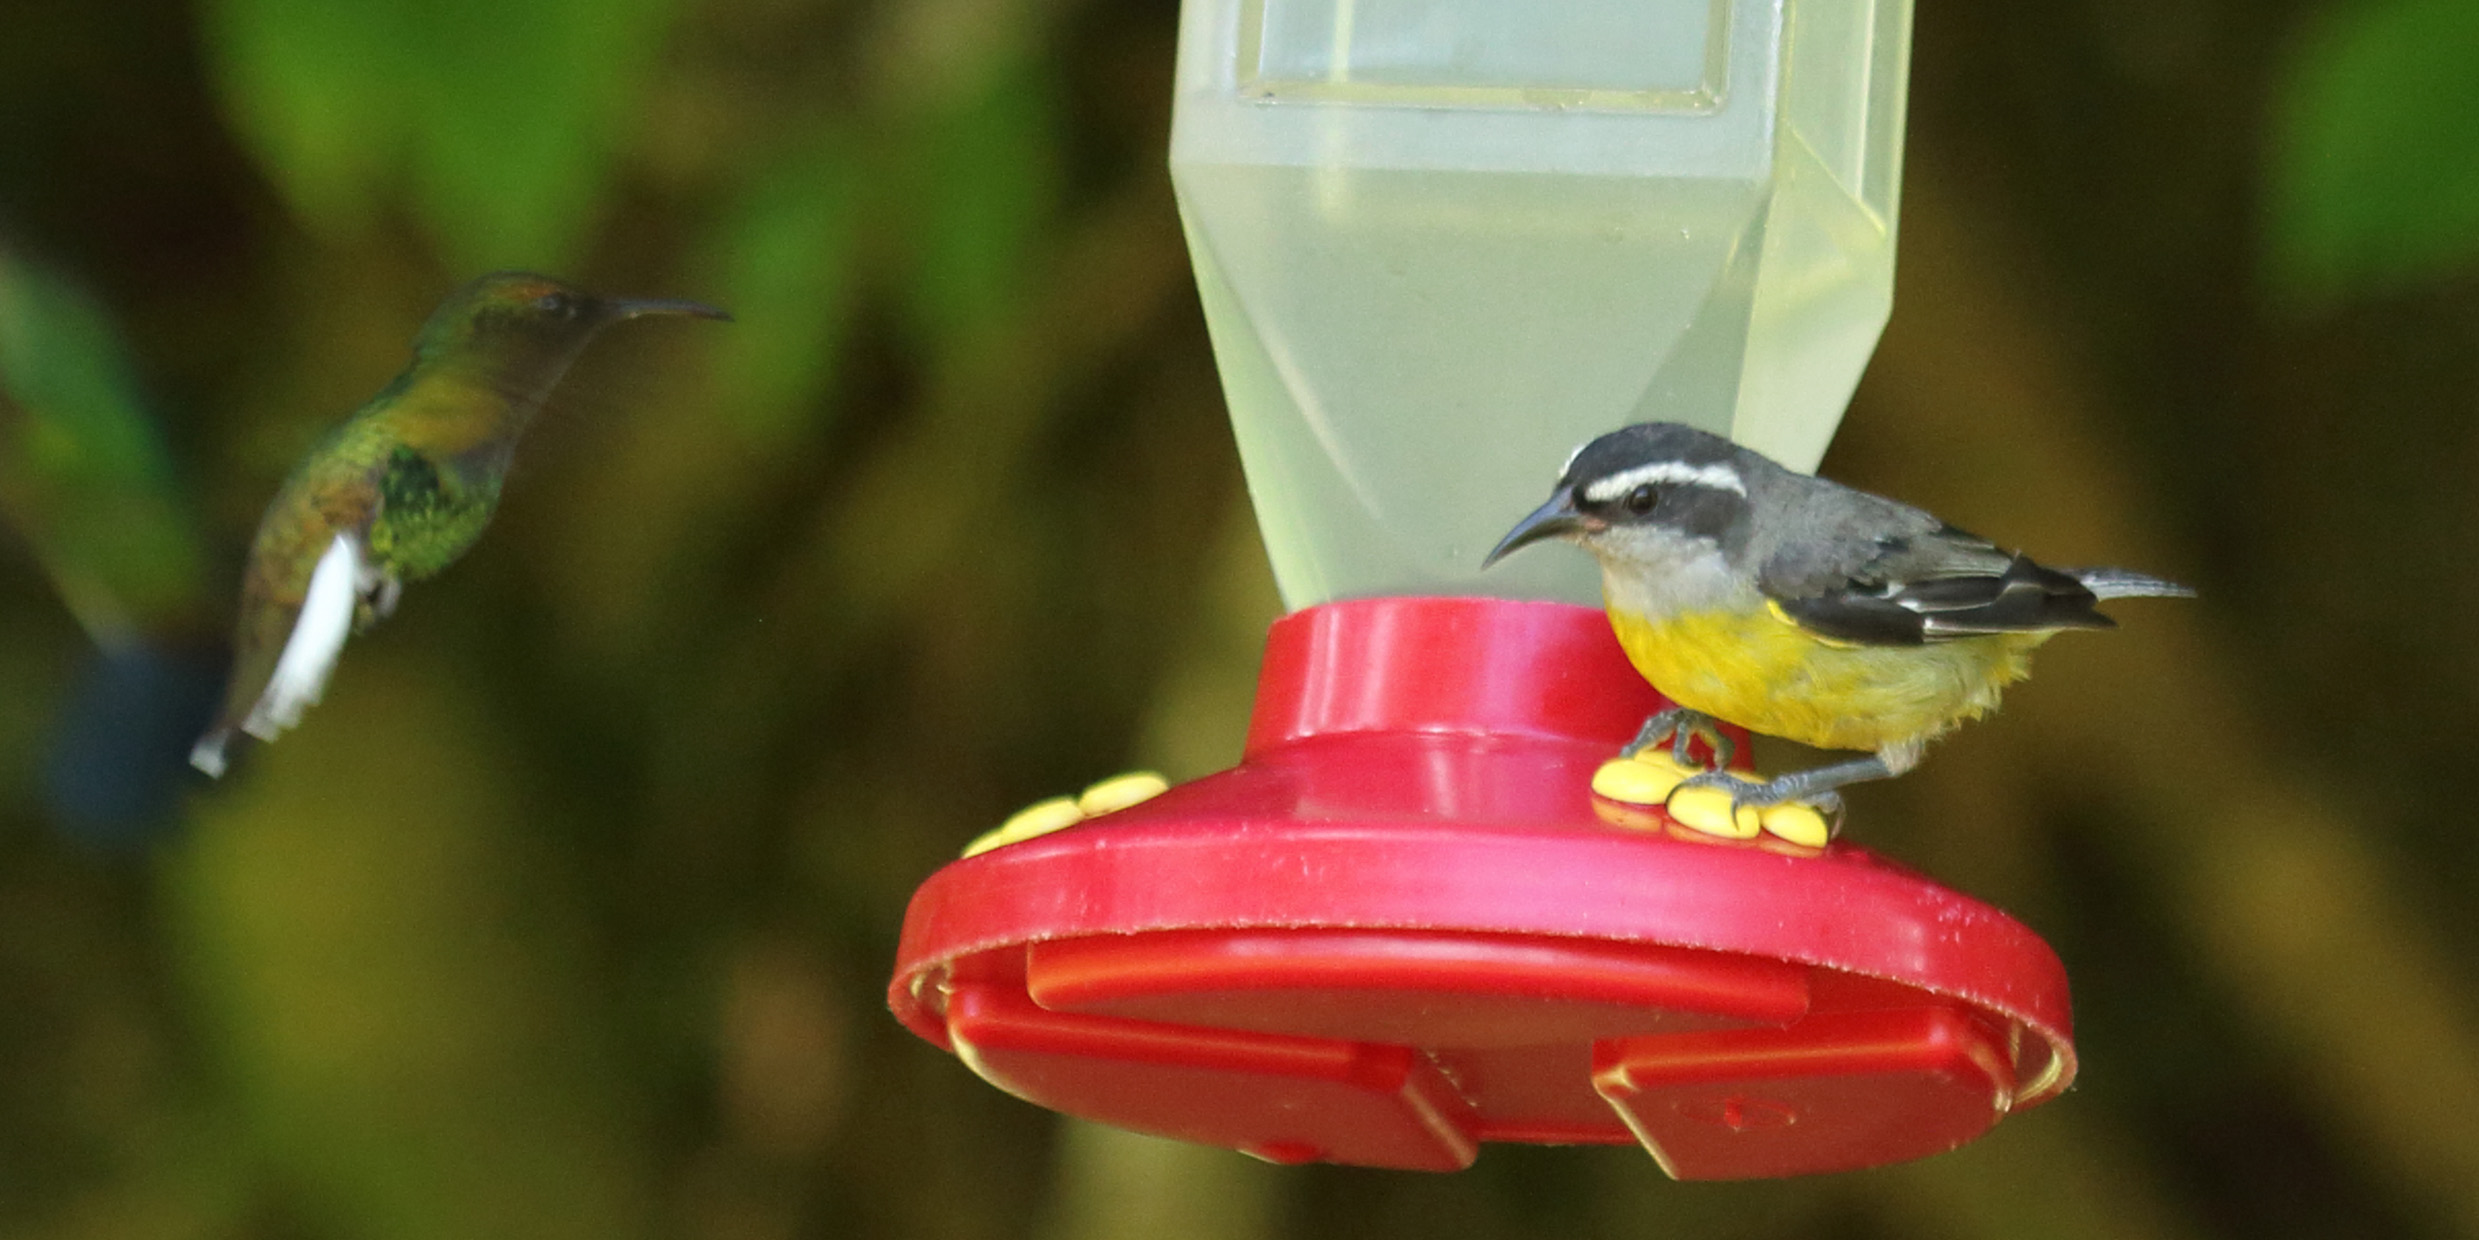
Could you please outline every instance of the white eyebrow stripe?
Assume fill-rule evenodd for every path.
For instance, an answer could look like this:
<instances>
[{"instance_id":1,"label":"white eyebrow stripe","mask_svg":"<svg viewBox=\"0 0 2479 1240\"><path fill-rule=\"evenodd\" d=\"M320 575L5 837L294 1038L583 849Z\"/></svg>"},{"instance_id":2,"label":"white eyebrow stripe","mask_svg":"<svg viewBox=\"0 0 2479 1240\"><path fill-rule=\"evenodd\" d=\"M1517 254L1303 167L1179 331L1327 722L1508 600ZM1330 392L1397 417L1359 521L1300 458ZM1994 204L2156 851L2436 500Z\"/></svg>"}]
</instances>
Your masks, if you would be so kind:
<instances>
[{"instance_id":1,"label":"white eyebrow stripe","mask_svg":"<svg viewBox=\"0 0 2479 1240\"><path fill-rule=\"evenodd\" d=\"M1698 466L1676 461L1663 461L1640 466L1609 476L1591 484L1585 491L1585 500L1596 503L1607 502L1648 483L1697 486L1733 492L1743 497L1747 495L1745 484L1735 469L1726 464L1716 463Z\"/></svg>"}]
</instances>

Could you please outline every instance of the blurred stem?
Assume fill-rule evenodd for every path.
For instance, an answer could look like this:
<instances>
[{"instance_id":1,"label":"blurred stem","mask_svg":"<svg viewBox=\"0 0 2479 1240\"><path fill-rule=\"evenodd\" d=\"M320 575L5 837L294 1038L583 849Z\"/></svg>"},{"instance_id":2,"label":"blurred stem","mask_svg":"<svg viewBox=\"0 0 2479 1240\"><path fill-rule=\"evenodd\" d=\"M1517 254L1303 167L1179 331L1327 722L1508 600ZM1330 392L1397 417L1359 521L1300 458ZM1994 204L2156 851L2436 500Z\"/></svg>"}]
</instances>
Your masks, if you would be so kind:
<instances>
[{"instance_id":1,"label":"blurred stem","mask_svg":"<svg viewBox=\"0 0 2479 1240\"><path fill-rule=\"evenodd\" d=\"M1277 1235L1275 1210L1285 1171L1228 1150L1144 1135L1067 1117L1061 1123L1052 1213L1041 1233L1044 1240L1155 1240L1164 1236L1190 1240L1264 1240Z\"/></svg>"},{"instance_id":2,"label":"blurred stem","mask_svg":"<svg viewBox=\"0 0 2479 1240\"><path fill-rule=\"evenodd\" d=\"M1245 493L1236 491L1210 553L1196 615L1186 627L1187 646L1172 662L1145 714L1138 743L1137 763L1177 781L1196 778L1236 763L1244 743L1267 631L1283 611L1252 508Z\"/></svg>"},{"instance_id":3,"label":"blurred stem","mask_svg":"<svg viewBox=\"0 0 2479 1240\"><path fill-rule=\"evenodd\" d=\"M385 1240L426 1236L611 1239L651 1233L653 1194L641 1107L601 993L586 979L592 935L569 895L559 855L542 848L525 775L443 662L375 642L356 652L315 724L253 754L256 768L203 807L185 844L164 866L167 928L217 1072L268 1165L324 1234Z\"/></svg>"},{"instance_id":4,"label":"blurred stem","mask_svg":"<svg viewBox=\"0 0 2479 1240\"><path fill-rule=\"evenodd\" d=\"M1261 1240L1274 1236L1284 1172L1230 1151L1136 1134L1068 1117L1062 1120L1053 1200L1044 1240L1142 1240L1174 1236L1194 1240ZM1238 760L1267 625L1281 610L1250 505L1236 494L1212 552L1197 614L1185 628L1189 642L1156 692L1138 744L1137 766L1163 771L1175 780L1199 777Z\"/></svg>"},{"instance_id":5,"label":"blurred stem","mask_svg":"<svg viewBox=\"0 0 2479 1240\"><path fill-rule=\"evenodd\" d=\"M725 656L706 696L692 707L699 728L726 734L734 721L778 718L776 703L798 699L808 687L783 669L815 666L811 651L855 648L863 637L899 623L944 566L967 560L984 523L1004 521L1008 481L1025 468L1060 394L1104 368L1155 326L1186 275L1164 178L1143 175L1095 208L1066 240L1023 310L990 329L978 347L951 351L940 359L918 404L901 416L902 437L871 457L849 486L824 499L807 529L795 533L771 578L753 589L754 611L770 622ZM696 799L713 780L700 773Z\"/></svg>"},{"instance_id":6,"label":"blurred stem","mask_svg":"<svg viewBox=\"0 0 2479 1240\"><path fill-rule=\"evenodd\" d=\"M1000 519L990 507L1008 491L999 482L1020 467L1061 393L1123 353L1183 288L1185 273L1165 181L1146 175L1098 206L1060 248L1041 287L975 347L954 350L939 361L920 405L905 416L906 438L875 457L838 502L830 503L776 588L786 611L824 599L861 629L902 603L937 567L953 561L984 520Z\"/></svg>"},{"instance_id":7,"label":"blurred stem","mask_svg":"<svg viewBox=\"0 0 2479 1240\"><path fill-rule=\"evenodd\" d=\"M2000 1237L2006 1240L2192 1240L2208 1234L2198 1220L2186 1215L2146 1163L2070 1098L2031 1115L2007 1120L1994 1135L1952 1154L1893 1167L1867 1181L1879 1191L1888 1234L1916 1237L1957 1236Z\"/></svg>"}]
</instances>

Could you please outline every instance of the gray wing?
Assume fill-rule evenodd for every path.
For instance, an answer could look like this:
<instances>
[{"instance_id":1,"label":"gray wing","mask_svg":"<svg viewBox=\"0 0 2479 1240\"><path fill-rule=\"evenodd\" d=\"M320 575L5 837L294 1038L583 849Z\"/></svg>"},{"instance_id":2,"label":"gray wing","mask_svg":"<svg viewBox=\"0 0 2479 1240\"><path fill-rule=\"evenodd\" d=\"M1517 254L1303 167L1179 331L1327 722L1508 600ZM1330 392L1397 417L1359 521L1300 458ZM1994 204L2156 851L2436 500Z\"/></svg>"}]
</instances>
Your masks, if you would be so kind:
<instances>
[{"instance_id":1,"label":"gray wing","mask_svg":"<svg viewBox=\"0 0 2479 1240\"><path fill-rule=\"evenodd\" d=\"M1825 639L1862 645L1913 645L1974 635L2115 627L2114 622L2093 609L2099 597L2072 573L2046 567L1949 525L1932 530L1855 542L1810 543L1775 554L1759 571L1759 588L1788 618Z\"/></svg>"}]
</instances>

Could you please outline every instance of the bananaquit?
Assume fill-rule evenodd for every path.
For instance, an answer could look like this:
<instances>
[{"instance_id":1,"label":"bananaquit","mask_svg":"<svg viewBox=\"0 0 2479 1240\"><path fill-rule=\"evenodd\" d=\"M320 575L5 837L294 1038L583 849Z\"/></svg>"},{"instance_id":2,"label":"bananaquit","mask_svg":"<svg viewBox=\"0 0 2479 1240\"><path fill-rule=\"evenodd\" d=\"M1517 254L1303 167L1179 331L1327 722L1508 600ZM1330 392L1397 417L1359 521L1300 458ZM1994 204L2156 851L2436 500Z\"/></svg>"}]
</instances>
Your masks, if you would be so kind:
<instances>
[{"instance_id":1,"label":"bananaquit","mask_svg":"<svg viewBox=\"0 0 2479 1240\"><path fill-rule=\"evenodd\" d=\"M1898 502L1787 469L1760 454L1685 425L1647 422L1599 436L1570 456L1550 500L1518 523L1488 555L1484 566L1527 544L1554 538L1578 544L1599 560L1609 618L1631 664L1680 709L1653 716L1625 752L1630 757L1667 736L1682 766L1693 734L1714 745L1715 767L1679 785L1727 788L1734 812L1798 802L1838 815L1843 785L1900 775L1917 764L1928 741L1996 707L2003 687L2028 675L2028 654L2059 630L2115 628L2093 605L2110 597L2191 597L2187 587L2118 568L2052 569ZM1872 756L1801 770L1762 783L1730 775L1714 719L1822 748L1872 751Z\"/></svg>"}]
</instances>

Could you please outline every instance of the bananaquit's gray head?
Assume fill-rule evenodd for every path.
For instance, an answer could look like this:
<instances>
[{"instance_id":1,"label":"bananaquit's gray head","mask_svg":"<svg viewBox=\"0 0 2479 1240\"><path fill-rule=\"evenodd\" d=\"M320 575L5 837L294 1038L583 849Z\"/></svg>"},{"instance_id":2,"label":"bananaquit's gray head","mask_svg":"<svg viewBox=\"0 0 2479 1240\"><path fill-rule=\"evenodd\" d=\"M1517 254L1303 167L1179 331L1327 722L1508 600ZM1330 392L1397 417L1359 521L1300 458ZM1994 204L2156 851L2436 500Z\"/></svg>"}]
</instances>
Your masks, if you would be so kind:
<instances>
[{"instance_id":1,"label":"bananaquit's gray head","mask_svg":"<svg viewBox=\"0 0 2479 1240\"><path fill-rule=\"evenodd\" d=\"M1552 498L1517 524L1484 559L1484 568L1522 546L1552 538L1579 543L1597 555L1652 550L1655 543L1683 550L1686 543L1721 552L1743 542L1750 513L1750 491L1761 471L1780 469L1768 460L1707 432L1674 423L1644 423L1607 433L1580 447L1564 466Z\"/></svg>"}]
</instances>

